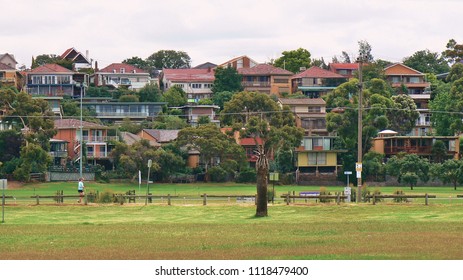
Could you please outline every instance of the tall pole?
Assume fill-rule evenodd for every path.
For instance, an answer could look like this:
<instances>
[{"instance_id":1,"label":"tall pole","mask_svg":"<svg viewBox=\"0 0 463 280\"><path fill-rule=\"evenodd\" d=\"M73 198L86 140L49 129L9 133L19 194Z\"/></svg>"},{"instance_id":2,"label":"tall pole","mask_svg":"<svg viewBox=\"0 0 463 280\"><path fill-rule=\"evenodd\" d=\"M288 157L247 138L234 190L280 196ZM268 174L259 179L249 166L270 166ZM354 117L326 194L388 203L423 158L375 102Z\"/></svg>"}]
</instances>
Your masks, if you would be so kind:
<instances>
[{"instance_id":1,"label":"tall pole","mask_svg":"<svg viewBox=\"0 0 463 280\"><path fill-rule=\"evenodd\" d=\"M358 156L356 169L357 177L357 202L360 202L361 198L362 180L361 172L362 174L362 148L363 150L362 143L362 117L363 87L362 73L363 67L363 57L360 57L359 66L359 87L358 110Z\"/></svg>"},{"instance_id":2,"label":"tall pole","mask_svg":"<svg viewBox=\"0 0 463 280\"><path fill-rule=\"evenodd\" d=\"M152 161L150 158L148 161L147 167L148 165L148 169L147 184L147 191L146 196L145 205L147 205L149 193L149 181L150 173L150 169L152 165Z\"/></svg>"},{"instance_id":3,"label":"tall pole","mask_svg":"<svg viewBox=\"0 0 463 280\"><path fill-rule=\"evenodd\" d=\"M80 139L80 164L79 168L80 174L80 178L84 177L83 176L83 172L82 168L83 168L82 162L83 158L83 135L82 116L82 109L83 111L82 102L83 85L81 82L80 87Z\"/></svg>"},{"instance_id":4,"label":"tall pole","mask_svg":"<svg viewBox=\"0 0 463 280\"><path fill-rule=\"evenodd\" d=\"M4 214L5 198L5 182L7 181L2 179L1 182L2 180L2 223L6 222L5 221L4 218Z\"/></svg>"}]
</instances>

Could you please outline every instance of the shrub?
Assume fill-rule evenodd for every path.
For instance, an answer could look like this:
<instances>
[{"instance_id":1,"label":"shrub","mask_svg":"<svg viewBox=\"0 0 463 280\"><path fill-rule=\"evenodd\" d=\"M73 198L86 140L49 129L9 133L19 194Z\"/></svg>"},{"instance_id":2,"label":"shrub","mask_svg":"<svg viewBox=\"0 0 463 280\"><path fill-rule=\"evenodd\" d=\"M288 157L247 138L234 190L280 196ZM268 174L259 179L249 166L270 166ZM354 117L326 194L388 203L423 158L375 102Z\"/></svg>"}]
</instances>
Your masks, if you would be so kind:
<instances>
[{"instance_id":1,"label":"shrub","mask_svg":"<svg viewBox=\"0 0 463 280\"><path fill-rule=\"evenodd\" d=\"M218 166L214 166L208 170L208 174L213 182L225 182L227 178L227 173L222 167Z\"/></svg>"},{"instance_id":2,"label":"shrub","mask_svg":"<svg viewBox=\"0 0 463 280\"><path fill-rule=\"evenodd\" d=\"M321 196L324 195L331 195L331 194L327 189L326 187L321 187L320 190L320 194ZM319 201L324 203L329 202L333 201L331 200L333 199L321 198L320 199Z\"/></svg>"},{"instance_id":3,"label":"shrub","mask_svg":"<svg viewBox=\"0 0 463 280\"><path fill-rule=\"evenodd\" d=\"M244 170L239 173L235 180L238 183L255 183L256 181L256 173L255 169L246 169L248 170Z\"/></svg>"},{"instance_id":4,"label":"shrub","mask_svg":"<svg viewBox=\"0 0 463 280\"><path fill-rule=\"evenodd\" d=\"M402 191L404 190L398 189L396 190L395 190L393 194L396 195L404 195L406 194ZM393 201L396 202L406 202L409 201L405 198L394 198Z\"/></svg>"},{"instance_id":5,"label":"shrub","mask_svg":"<svg viewBox=\"0 0 463 280\"><path fill-rule=\"evenodd\" d=\"M114 194L113 192L109 190L104 190L99 196L97 202L100 203L111 203L115 202L114 199Z\"/></svg>"}]
</instances>

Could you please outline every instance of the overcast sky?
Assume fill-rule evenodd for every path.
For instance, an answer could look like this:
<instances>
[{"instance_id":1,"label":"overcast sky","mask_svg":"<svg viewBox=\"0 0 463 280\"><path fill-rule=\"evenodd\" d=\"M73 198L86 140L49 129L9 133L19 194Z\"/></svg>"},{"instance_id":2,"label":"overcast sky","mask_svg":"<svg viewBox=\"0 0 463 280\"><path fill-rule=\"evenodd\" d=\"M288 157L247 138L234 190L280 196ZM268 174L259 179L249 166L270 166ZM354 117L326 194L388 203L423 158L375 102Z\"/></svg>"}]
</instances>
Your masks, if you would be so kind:
<instances>
[{"instance_id":1,"label":"overcast sky","mask_svg":"<svg viewBox=\"0 0 463 280\"><path fill-rule=\"evenodd\" d=\"M374 58L397 62L417 51L426 49L441 53L449 39L453 38L459 43L463 43L463 1L455 0L357 0L353 1L345 0L191 0L132 0L128 1L110 0L0 0L0 53L13 53L20 66L24 64L29 68L32 56L44 54L61 54L72 46L84 54L88 50L91 58L101 67L135 56L145 59L151 54L160 50L186 51L192 59L192 66L207 62L219 64L238 56L247 55L261 64L281 56L281 52L305 47L314 58L323 58L328 64L335 55L340 56L343 50L355 56L358 52L358 41L365 40L371 45Z\"/></svg>"}]
</instances>

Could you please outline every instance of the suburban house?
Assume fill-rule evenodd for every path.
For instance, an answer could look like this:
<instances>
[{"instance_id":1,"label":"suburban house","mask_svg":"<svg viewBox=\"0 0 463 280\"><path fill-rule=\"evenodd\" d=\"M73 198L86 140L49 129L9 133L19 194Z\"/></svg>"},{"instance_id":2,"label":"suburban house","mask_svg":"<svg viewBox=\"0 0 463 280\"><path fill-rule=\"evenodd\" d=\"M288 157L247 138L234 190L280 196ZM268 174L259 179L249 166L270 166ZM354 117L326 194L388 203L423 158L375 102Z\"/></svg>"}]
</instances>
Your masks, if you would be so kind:
<instances>
[{"instance_id":1,"label":"suburban house","mask_svg":"<svg viewBox=\"0 0 463 280\"><path fill-rule=\"evenodd\" d=\"M100 70L98 68L98 63L95 63L95 73L90 77L90 81L96 86L105 86L115 88L124 87L133 90L138 90L142 88L146 85L150 83L150 74L144 70L138 68L132 65L127 64L123 63L113 63L106 67Z\"/></svg>"},{"instance_id":2,"label":"suburban house","mask_svg":"<svg viewBox=\"0 0 463 280\"><path fill-rule=\"evenodd\" d=\"M300 181L317 180L320 178L324 178L329 181L334 181L339 170L342 166L338 156L339 153L346 152L343 150L339 150L334 147L336 136L305 136L303 139L300 147L296 149L297 157L297 175L308 179L303 179ZM297 178L298 183L301 178Z\"/></svg>"},{"instance_id":3,"label":"suburban house","mask_svg":"<svg viewBox=\"0 0 463 280\"><path fill-rule=\"evenodd\" d=\"M22 82L21 84L22 77L21 73L14 68L14 67L7 64L3 63L0 62L0 85L3 86L7 86L14 87L18 89L21 89Z\"/></svg>"},{"instance_id":4,"label":"suburban house","mask_svg":"<svg viewBox=\"0 0 463 280\"><path fill-rule=\"evenodd\" d=\"M291 77L292 92L297 92L299 91L303 94L311 98L318 98L326 94L334 89L341 84L347 81L347 78L341 75L321 68L317 66L313 66L308 69Z\"/></svg>"},{"instance_id":5,"label":"suburban house","mask_svg":"<svg viewBox=\"0 0 463 280\"><path fill-rule=\"evenodd\" d=\"M110 153L114 146L114 141L119 141L119 137L115 135L110 136L109 127L91 122L82 121L82 136L80 130L81 124L80 120L74 119L59 119L55 121L55 128L57 129L57 133L54 137L52 143L56 143L56 147L55 152L62 152L67 151L66 160L67 163L75 164L79 162L80 158L80 150L82 147L82 143L84 144L83 155L83 162L85 165L90 164L96 165L94 164L110 165ZM64 153L55 153L54 162L63 162ZM68 146L65 147L63 143Z\"/></svg>"},{"instance_id":6,"label":"suburban house","mask_svg":"<svg viewBox=\"0 0 463 280\"><path fill-rule=\"evenodd\" d=\"M306 136L318 135L328 135L326 127L326 103L323 99L319 98L279 98L278 102L282 108L285 105L289 106L294 115L296 119L296 126L299 127L304 128Z\"/></svg>"},{"instance_id":7,"label":"suburban house","mask_svg":"<svg viewBox=\"0 0 463 280\"><path fill-rule=\"evenodd\" d=\"M199 100L203 99L207 99L211 98L212 94L212 85L215 79L214 72L213 68L209 68L177 69L163 69L161 76L162 85L165 92L166 91L173 86L177 86L183 89L187 95L188 101L190 103L198 103Z\"/></svg>"},{"instance_id":8,"label":"suburban house","mask_svg":"<svg viewBox=\"0 0 463 280\"><path fill-rule=\"evenodd\" d=\"M387 159L401 152L412 154L417 154L418 156L431 158L432 154L432 148L434 143L439 140L443 142L447 150L447 158L459 159L460 145L460 140L459 136L398 136L396 132L388 130L378 133L378 137L373 139L373 145L371 150L381 154L384 154Z\"/></svg>"},{"instance_id":9,"label":"suburban house","mask_svg":"<svg viewBox=\"0 0 463 280\"><path fill-rule=\"evenodd\" d=\"M0 63L6 64L14 69L16 69L16 67L18 63L14 57L14 55L7 53L3 53L5 54L0 54Z\"/></svg>"},{"instance_id":10,"label":"suburban house","mask_svg":"<svg viewBox=\"0 0 463 280\"><path fill-rule=\"evenodd\" d=\"M71 61L73 66L73 71L78 71L82 69L91 69L92 67L92 61L90 60L88 51L86 51L86 55L85 56L74 48L73 47L68 49L60 56L61 59Z\"/></svg>"},{"instance_id":11,"label":"suburban house","mask_svg":"<svg viewBox=\"0 0 463 280\"><path fill-rule=\"evenodd\" d=\"M183 113L181 117L186 119L187 123L188 123L192 126L197 126L199 118L203 117L207 117L211 123L216 123L214 124L220 125L220 121L218 118L217 111L221 108L216 105L187 105L179 107L170 107L173 108L180 109Z\"/></svg>"},{"instance_id":12,"label":"suburban house","mask_svg":"<svg viewBox=\"0 0 463 280\"><path fill-rule=\"evenodd\" d=\"M359 63L330 63L329 66L329 71L341 75L346 78L349 79L354 77L355 73L359 71Z\"/></svg>"},{"instance_id":13,"label":"suburban house","mask_svg":"<svg viewBox=\"0 0 463 280\"><path fill-rule=\"evenodd\" d=\"M150 120L157 116L162 111L162 107L168 103L162 102L120 102L111 98L104 98L87 97L83 98L82 105L84 108L88 108L96 113L96 117L101 120L113 123L118 123L123 121L125 118L135 122L140 122L146 120Z\"/></svg>"},{"instance_id":14,"label":"suburban house","mask_svg":"<svg viewBox=\"0 0 463 280\"><path fill-rule=\"evenodd\" d=\"M284 69L267 64L259 64L249 68L237 68L238 73L242 76L242 84L245 91L255 92L259 92L273 95L280 96L285 93L291 93L291 76L293 76L293 73Z\"/></svg>"},{"instance_id":15,"label":"suburban house","mask_svg":"<svg viewBox=\"0 0 463 280\"><path fill-rule=\"evenodd\" d=\"M405 94L408 94L414 101L420 114L415 127L409 135L418 136L423 136L432 134L431 127L431 123L430 119L431 115L428 105L431 97L430 83L425 80L425 74L411 68L400 63L395 63L385 68L384 70L387 80L393 88L398 89L404 88L406 90Z\"/></svg>"},{"instance_id":16,"label":"suburban house","mask_svg":"<svg viewBox=\"0 0 463 280\"><path fill-rule=\"evenodd\" d=\"M74 97L75 89L76 85L73 78L75 72L68 69L57 64L46 64L37 67L26 73L26 91L33 96L37 96L60 97L65 96Z\"/></svg>"}]
</instances>

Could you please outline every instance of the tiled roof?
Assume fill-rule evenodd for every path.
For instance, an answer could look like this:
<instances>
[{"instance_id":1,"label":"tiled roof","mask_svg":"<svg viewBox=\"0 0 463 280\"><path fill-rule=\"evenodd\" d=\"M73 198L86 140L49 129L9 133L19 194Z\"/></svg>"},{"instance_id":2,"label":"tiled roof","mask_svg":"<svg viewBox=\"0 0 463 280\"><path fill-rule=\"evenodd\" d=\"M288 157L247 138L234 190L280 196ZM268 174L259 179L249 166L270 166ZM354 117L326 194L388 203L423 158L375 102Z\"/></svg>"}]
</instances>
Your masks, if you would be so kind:
<instances>
[{"instance_id":1,"label":"tiled roof","mask_svg":"<svg viewBox=\"0 0 463 280\"><path fill-rule=\"evenodd\" d=\"M113 63L108 66L98 71L100 73L113 73L115 69L117 74L118 73L120 73L120 71L123 67L124 68L125 74L133 73L137 73L148 74L146 71L129 64L121 63Z\"/></svg>"},{"instance_id":2,"label":"tiled roof","mask_svg":"<svg viewBox=\"0 0 463 280\"><path fill-rule=\"evenodd\" d=\"M57 64L46 64L37 67L31 70L29 73L74 73L74 72L64 67Z\"/></svg>"},{"instance_id":3,"label":"tiled roof","mask_svg":"<svg viewBox=\"0 0 463 280\"><path fill-rule=\"evenodd\" d=\"M319 98L279 98L278 100L284 105L326 105L326 103L323 99Z\"/></svg>"},{"instance_id":4,"label":"tiled roof","mask_svg":"<svg viewBox=\"0 0 463 280\"><path fill-rule=\"evenodd\" d=\"M138 135L130 133L131 132L121 132L121 136L124 142L128 145L132 145L137 142L142 140L144 138L142 138ZM160 146L160 144L153 140L150 140L149 142L151 146Z\"/></svg>"},{"instance_id":5,"label":"tiled roof","mask_svg":"<svg viewBox=\"0 0 463 280\"><path fill-rule=\"evenodd\" d=\"M172 130L152 129L144 129L144 132L148 133L150 135L158 141L156 142L163 143L170 142L178 138L178 134L180 130Z\"/></svg>"},{"instance_id":6,"label":"tiled roof","mask_svg":"<svg viewBox=\"0 0 463 280\"><path fill-rule=\"evenodd\" d=\"M72 128L76 128L76 129L80 128L80 120L74 119L58 119L54 121L55 127L56 128L61 129ZM94 128L107 129L108 127L98 124L90 122L84 121L82 121L82 127L85 128Z\"/></svg>"},{"instance_id":7,"label":"tiled roof","mask_svg":"<svg viewBox=\"0 0 463 280\"><path fill-rule=\"evenodd\" d=\"M215 80L214 71L211 69L163 69L164 80L167 80L176 82L187 81L192 81L190 82L199 81L205 81L212 82Z\"/></svg>"},{"instance_id":8,"label":"tiled roof","mask_svg":"<svg viewBox=\"0 0 463 280\"><path fill-rule=\"evenodd\" d=\"M312 66L312 67L300 73L293 76L292 79L303 78L345 78L345 77L339 74L326 70L323 69L317 66Z\"/></svg>"},{"instance_id":9,"label":"tiled roof","mask_svg":"<svg viewBox=\"0 0 463 280\"><path fill-rule=\"evenodd\" d=\"M13 71L16 69L6 64L0 62L0 70L4 70L2 71L9 70L13 70Z\"/></svg>"},{"instance_id":10,"label":"tiled roof","mask_svg":"<svg viewBox=\"0 0 463 280\"><path fill-rule=\"evenodd\" d=\"M329 65L330 69L335 70L341 70L339 69L348 70L358 70L359 68L359 63L330 63Z\"/></svg>"},{"instance_id":11,"label":"tiled roof","mask_svg":"<svg viewBox=\"0 0 463 280\"><path fill-rule=\"evenodd\" d=\"M239 74L244 75L293 75L293 73L287 70L267 64L259 64L251 68L240 68L237 70Z\"/></svg>"}]
</instances>

